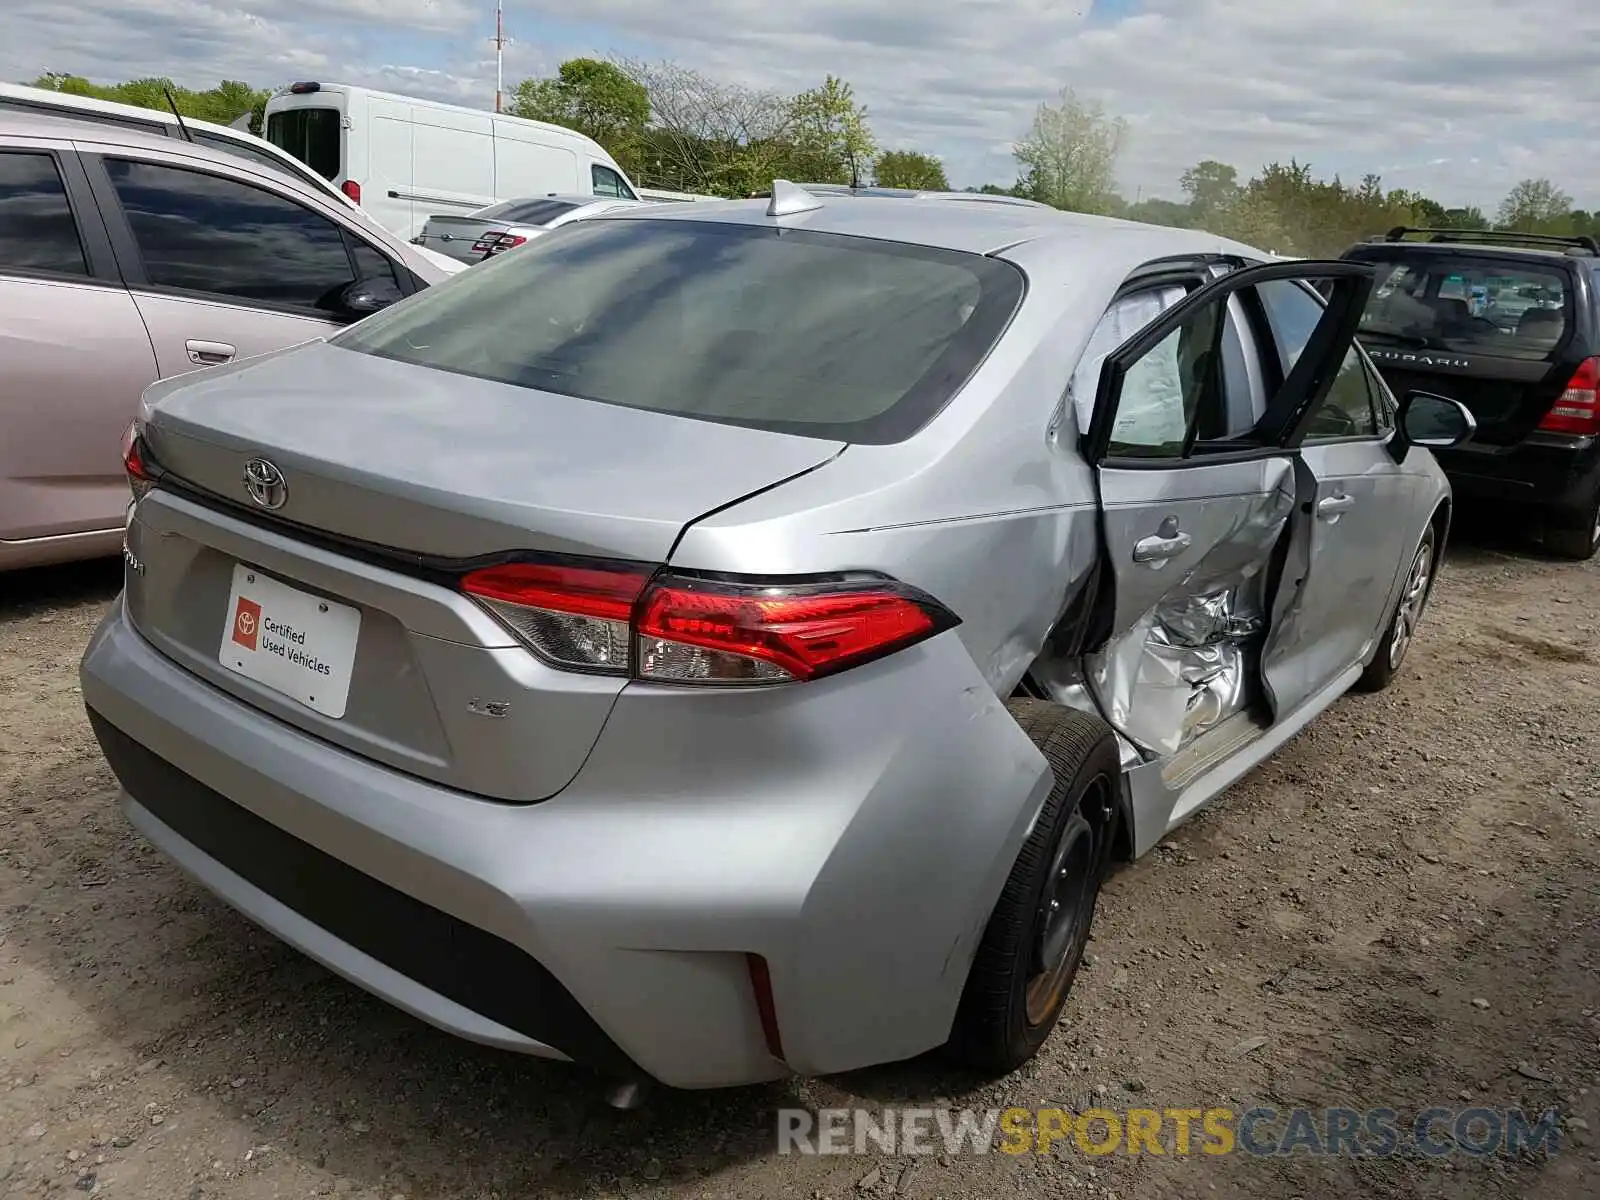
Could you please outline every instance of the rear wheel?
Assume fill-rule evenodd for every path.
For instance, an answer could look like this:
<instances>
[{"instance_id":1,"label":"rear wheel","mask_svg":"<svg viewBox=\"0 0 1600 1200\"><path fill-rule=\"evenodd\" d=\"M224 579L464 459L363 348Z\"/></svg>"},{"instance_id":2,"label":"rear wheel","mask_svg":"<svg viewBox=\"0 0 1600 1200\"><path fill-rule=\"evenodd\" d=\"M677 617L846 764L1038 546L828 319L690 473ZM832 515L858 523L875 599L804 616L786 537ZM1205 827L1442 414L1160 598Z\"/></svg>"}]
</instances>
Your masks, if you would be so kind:
<instances>
[{"instance_id":1,"label":"rear wheel","mask_svg":"<svg viewBox=\"0 0 1600 1200\"><path fill-rule=\"evenodd\" d=\"M1556 556L1575 561L1588 561L1600 550L1600 487L1586 508L1578 510L1557 510L1551 514L1544 538L1545 548Z\"/></svg>"},{"instance_id":2,"label":"rear wheel","mask_svg":"<svg viewBox=\"0 0 1600 1200\"><path fill-rule=\"evenodd\" d=\"M1431 524L1417 547L1403 587L1388 625L1373 658L1355 686L1359 691L1376 692L1386 688L1398 673L1410 648L1427 602L1435 568L1436 531Z\"/></svg>"},{"instance_id":3,"label":"rear wheel","mask_svg":"<svg viewBox=\"0 0 1600 1200\"><path fill-rule=\"evenodd\" d=\"M1112 729L1096 717L1041 700L1018 699L1007 707L1049 762L1056 782L1013 868L987 926L970 971L952 1033L950 1048L969 1064L989 1074L1007 1074L1032 1058L1052 1033L1082 960L1106 865L1108 842L1120 778L1120 758Z\"/></svg>"}]
</instances>

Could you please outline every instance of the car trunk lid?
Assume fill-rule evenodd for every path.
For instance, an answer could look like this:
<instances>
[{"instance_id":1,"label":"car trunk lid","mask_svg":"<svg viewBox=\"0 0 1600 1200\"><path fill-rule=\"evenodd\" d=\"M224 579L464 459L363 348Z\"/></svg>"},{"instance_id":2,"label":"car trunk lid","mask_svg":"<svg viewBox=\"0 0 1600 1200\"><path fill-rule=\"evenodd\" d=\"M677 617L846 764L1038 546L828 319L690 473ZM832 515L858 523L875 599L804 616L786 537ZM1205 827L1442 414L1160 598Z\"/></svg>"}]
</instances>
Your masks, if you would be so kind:
<instances>
[{"instance_id":1,"label":"car trunk lid","mask_svg":"<svg viewBox=\"0 0 1600 1200\"><path fill-rule=\"evenodd\" d=\"M503 220L490 220L469 216L434 215L427 220L420 234L414 239L416 244L465 262L477 262L484 258L484 249L473 249L481 244L488 235L505 232L511 224Z\"/></svg>"},{"instance_id":2,"label":"car trunk lid","mask_svg":"<svg viewBox=\"0 0 1600 1200\"><path fill-rule=\"evenodd\" d=\"M683 528L697 517L819 465L839 452L845 443L778 433L577 398L421 367L315 342L289 351L190 377L183 385L155 392L146 438L157 463L194 487L283 523L425 559L465 560L519 549L662 562ZM245 465L266 458L284 476L286 498L271 511L253 503L244 483Z\"/></svg>"},{"instance_id":3,"label":"car trunk lid","mask_svg":"<svg viewBox=\"0 0 1600 1200\"><path fill-rule=\"evenodd\" d=\"M569 783L599 733L624 678L563 672L541 662L452 582L468 564L524 551L663 563L685 527L697 518L828 462L843 445L559 396L422 368L316 343L154 390L144 429L150 456L170 482L139 502L130 532L129 611L139 629L162 652L230 694L296 727L378 761L474 794L519 801L544 799ZM264 508L245 488L246 465L270 461L284 490L256 489L282 507ZM244 643L237 638L241 613L250 620ZM269 633L277 660L264 657Z\"/></svg>"},{"instance_id":4,"label":"car trunk lid","mask_svg":"<svg viewBox=\"0 0 1600 1200\"><path fill-rule=\"evenodd\" d=\"M1410 391L1419 390L1447 396L1462 402L1472 413L1478 425L1473 441L1481 445L1505 447L1518 444L1539 425L1566 388L1577 364L1570 361L1552 362L1498 358L1479 354L1463 354L1396 344L1382 338L1363 338L1363 345L1397 398L1402 398Z\"/></svg>"},{"instance_id":5,"label":"car trunk lid","mask_svg":"<svg viewBox=\"0 0 1600 1200\"><path fill-rule=\"evenodd\" d=\"M1578 332L1584 316L1571 258L1549 253L1519 253L1428 243L1388 243L1360 246L1351 256L1377 266L1377 282L1361 320L1359 339L1398 398L1416 389L1456 398L1472 412L1478 424L1473 445L1486 449L1516 446L1538 427L1564 392L1583 357Z\"/></svg>"}]
</instances>

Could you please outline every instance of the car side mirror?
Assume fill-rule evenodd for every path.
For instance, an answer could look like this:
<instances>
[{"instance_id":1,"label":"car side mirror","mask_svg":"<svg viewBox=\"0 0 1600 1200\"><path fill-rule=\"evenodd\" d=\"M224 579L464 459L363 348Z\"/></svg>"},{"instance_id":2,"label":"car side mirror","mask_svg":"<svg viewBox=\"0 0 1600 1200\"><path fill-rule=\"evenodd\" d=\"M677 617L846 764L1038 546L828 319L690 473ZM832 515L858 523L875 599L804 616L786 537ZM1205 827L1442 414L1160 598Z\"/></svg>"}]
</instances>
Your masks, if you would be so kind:
<instances>
[{"instance_id":1,"label":"car side mirror","mask_svg":"<svg viewBox=\"0 0 1600 1200\"><path fill-rule=\"evenodd\" d=\"M352 319L356 320L377 312L403 298L400 289L392 278L373 278L358 281L347 286L339 293L337 303L339 310Z\"/></svg>"},{"instance_id":2,"label":"car side mirror","mask_svg":"<svg viewBox=\"0 0 1600 1200\"><path fill-rule=\"evenodd\" d=\"M1435 448L1452 448L1467 442L1477 431L1476 419L1466 406L1454 399L1422 391L1412 391L1405 396L1398 409L1397 461L1402 460L1406 449L1413 445Z\"/></svg>"}]
</instances>

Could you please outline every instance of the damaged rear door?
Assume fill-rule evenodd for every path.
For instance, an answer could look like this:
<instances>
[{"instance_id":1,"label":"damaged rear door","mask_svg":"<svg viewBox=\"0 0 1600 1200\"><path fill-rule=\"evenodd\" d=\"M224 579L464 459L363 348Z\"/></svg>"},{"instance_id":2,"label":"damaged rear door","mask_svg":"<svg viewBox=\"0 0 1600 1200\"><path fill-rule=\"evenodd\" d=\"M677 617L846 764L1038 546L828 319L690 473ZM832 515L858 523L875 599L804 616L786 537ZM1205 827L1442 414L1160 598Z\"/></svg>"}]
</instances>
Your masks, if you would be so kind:
<instances>
[{"instance_id":1,"label":"damaged rear door","mask_svg":"<svg viewBox=\"0 0 1600 1200\"><path fill-rule=\"evenodd\" d=\"M1367 269L1350 263L1293 262L1240 269L1193 291L1106 359L1085 450L1100 483L1104 545L1112 587L1110 637L1087 658L1090 685L1109 721L1152 760L1194 757L1196 770L1250 741L1303 697L1288 697L1266 687L1262 664L1290 534L1303 498L1305 469L1292 442L1300 414L1324 395L1349 346L1371 282ZM1329 284L1330 302L1290 372L1267 376L1252 314L1259 312L1256 287L1277 279Z\"/></svg>"}]
</instances>

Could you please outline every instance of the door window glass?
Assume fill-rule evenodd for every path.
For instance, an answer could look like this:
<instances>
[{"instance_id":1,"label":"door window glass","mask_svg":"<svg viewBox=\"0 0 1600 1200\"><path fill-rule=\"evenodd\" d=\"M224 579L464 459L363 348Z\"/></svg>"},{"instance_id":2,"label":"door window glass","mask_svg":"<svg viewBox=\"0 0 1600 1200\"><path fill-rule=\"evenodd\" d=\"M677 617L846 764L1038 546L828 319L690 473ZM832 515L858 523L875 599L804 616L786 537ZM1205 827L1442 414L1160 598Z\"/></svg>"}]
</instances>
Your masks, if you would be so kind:
<instances>
[{"instance_id":1,"label":"door window glass","mask_svg":"<svg viewBox=\"0 0 1600 1200\"><path fill-rule=\"evenodd\" d=\"M1220 325L1225 311L1220 300L1198 308L1151 349L1127 366L1117 398L1108 451L1112 457L1177 458L1184 456L1189 430L1196 426L1202 410L1217 411L1224 379L1219 363Z\"/></svg>"},{"instance_id":2,"label":"door window glass","mask_svg":"<svg viewBox=\"0 0 1600 1200\"><path fill-rule=\"evenodd\" d=\"M1311 419L1306 435L1309 440L1358 436L1375 436L1378 432L1373 393L1367 370L1353 344L1346 354L1330 390ZM1303 286L1294 280L1273 280L1259 286L1257 290L1275 338L1282 371L1289 373L1325 312L1323 304Z\"/></svg>"},{"instance_id":3,"label":"door window glass","mask_svg":"<svg viewBox=\"0 0 1600 1200\"><path fill-rule=\"evenodd\" d=\"M1392 393L1383 380L1381 375L1364 354L1361 358L1362 370L1366 376L1369 390L1372 398L1378 434L1386 436L1394 430L1397 406Z\"/></svg>"},{"instance_id":4,"label":"door window glass","mask_svg":"<svg viewBox=\"0 0 1600 1200\"><path fill-rule=\"evenodd\" d=\"M635 198L633 192L617 172L606 166L594 164L591 167L592 191L597 196L612 198L630 199Z\"/></svg>"},{"instance_id":5,"label":"door window glass","mask_svg":"<svg viewBox=\"0 0 1600 1200\"><path fill-rule=\"evenodd\" d=\"M1132 293L1115 300L1099 321L1082 353L1069 385L1069 394L1080 430L1086 431L1090 428L1102 367L1109 354L1187 295L1185 288L1170 286Z\"/></svg>"},{"instance_id":6,"label":"door window glass","mask_svg":"<svg viewBox=\"0 0 1600 1200\"><path fill-rule=\"evenodd\" d=\"M356 266L356 276L358 281L384 280L395 281L396 277L392 262L384 255L358 239L351 238L351 250Z\"/></svg>"},{"instance_id":7,"label":"door window glass","mask_svg":"<svg viewBox=\"0 0 1600 1200\"><path fill-rule=\"evenodd\" d=\"M151 284L264 304L336 312L338 294L355 279L339 225L276 193L256 186L200 172L133 160L107 159L105 165L125 211Z\"/></svg>"},{"instance_id":8,"label":"door window glass","mask_svg":"<svg viewBox=\"0 0 1600 1200\"><path fill-rule=\"evenodd\" d=\"M0 152L0 270L80 275L88 275L85 256L63 182L53 157L47 153Z\"/></svg>"}]
</instances>

